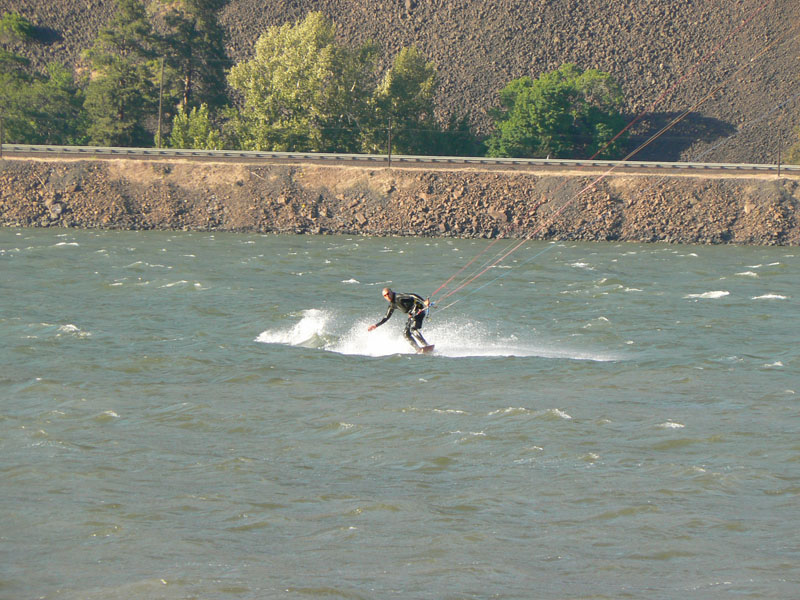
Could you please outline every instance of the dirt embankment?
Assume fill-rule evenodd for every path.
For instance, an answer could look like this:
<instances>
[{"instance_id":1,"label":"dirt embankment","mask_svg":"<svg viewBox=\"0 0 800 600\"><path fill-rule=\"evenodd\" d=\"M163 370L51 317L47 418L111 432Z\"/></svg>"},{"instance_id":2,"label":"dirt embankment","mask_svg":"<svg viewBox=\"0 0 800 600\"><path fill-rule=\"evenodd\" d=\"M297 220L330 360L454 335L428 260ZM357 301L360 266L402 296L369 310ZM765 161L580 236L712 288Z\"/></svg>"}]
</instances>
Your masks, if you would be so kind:
<instances>
[{"instance_id":1,"label":"dirt embankment","mask_svg":"<svg viewBox=\"0 0 800 600\"><path fill-rule=\"evenodd\" d=\"M800 196L800 180L783 178L706 178L632 175L606 177L590 191L581 191L593 181L590 177L470 171L427 171L408 169L371 169L356 167L259 166L236 164L120 160L74 161L0 160L0 226L124 229L179 229L219 231L480 237L532 237L543 239L599 240L800 245L800 224L796 215Z\"/></svg>"}]
</instances>

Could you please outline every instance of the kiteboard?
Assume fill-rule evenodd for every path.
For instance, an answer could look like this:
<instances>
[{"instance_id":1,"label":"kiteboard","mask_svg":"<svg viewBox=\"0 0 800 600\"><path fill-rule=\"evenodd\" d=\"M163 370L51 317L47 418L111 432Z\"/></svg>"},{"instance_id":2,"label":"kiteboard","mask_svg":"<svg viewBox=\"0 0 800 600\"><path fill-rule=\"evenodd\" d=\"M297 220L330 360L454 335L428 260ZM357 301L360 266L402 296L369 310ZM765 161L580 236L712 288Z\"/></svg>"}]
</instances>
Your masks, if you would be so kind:
<instances>
[{"instance_id":1,"label":"kiteboard","mask_svg":"<svg viewBox=\"0 0 800 600\"><path fill-rule=\"evenodd\" d=\"M432 344L430 345L424 346L417 349L417 352L423 354L427 354L432 353L434 349L434 345Z\"/></svg>"}]
</instances>

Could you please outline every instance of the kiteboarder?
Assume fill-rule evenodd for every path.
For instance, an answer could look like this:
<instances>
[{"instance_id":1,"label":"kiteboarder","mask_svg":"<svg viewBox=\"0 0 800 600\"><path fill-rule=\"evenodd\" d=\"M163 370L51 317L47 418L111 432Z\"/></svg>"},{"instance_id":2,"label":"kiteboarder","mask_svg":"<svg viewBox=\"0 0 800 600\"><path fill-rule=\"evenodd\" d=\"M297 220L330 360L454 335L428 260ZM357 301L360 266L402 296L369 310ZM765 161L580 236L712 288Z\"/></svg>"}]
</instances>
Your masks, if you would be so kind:
<instances>
[{"instance_id":1,"label":"kiteboarder","mask_svg":"<svg viewBox=\"0 0 800 600\"><path fill-rule=\"evenodd\" d=\"M409 315L404 331L404 335L417 353L429 352L433 349L433 345L429 345L422 335L420 331L430 303L417 294L409 293L396 293L387 287L382 289L382 295L390 303L386 316L377 323L368 327L368 331L372 331L387 321L396 308Z\"/></svg>"}]
</instances>

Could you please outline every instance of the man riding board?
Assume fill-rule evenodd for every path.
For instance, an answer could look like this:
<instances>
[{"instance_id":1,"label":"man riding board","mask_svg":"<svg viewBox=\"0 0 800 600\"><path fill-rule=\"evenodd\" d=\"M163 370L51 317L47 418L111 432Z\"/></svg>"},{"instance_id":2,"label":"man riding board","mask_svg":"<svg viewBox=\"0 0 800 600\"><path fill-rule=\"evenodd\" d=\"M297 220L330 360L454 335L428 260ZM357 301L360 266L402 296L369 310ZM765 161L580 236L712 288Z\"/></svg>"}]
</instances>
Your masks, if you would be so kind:
<instances>
[{"instance_id":1,"label":"man riding board","mask_svg":"<svg viewBox=\"0 0 800 600\"><path fill-rule=\"evenodd\" d=\"M377 323L368 327L368 331L372 331L387 321L396 308L409 315L404 331L404 335L416 352L420 353L431 349L420 331L430 303L417 294L409 293L396 293L387 287L382 290L382 295L390 304L386 315Z\"/></svg>"}]
</instances>

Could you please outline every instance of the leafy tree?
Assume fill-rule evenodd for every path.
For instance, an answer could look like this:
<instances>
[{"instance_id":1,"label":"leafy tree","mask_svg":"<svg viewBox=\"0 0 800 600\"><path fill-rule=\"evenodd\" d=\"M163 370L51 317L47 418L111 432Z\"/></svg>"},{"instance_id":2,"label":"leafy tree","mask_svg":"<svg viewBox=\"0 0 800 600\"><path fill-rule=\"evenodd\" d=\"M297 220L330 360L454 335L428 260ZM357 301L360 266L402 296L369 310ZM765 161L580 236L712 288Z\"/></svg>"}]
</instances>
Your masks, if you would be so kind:
<instances>
[{"instance_id":1,"label":"leafy tree","mask_svg":"<svg viewBox=\"0 0 800 600\"><path fill-rule=\"evenodd\" d=\"M795 164L800 165L800 127L798 127L796 131L797 140L795 144L789 148L788 153L787 151L786 161L791 164Z\"/></svg>"},{"instance_id":2,"label":"leafy tree","mask_svg":"<svg viewBox=\"0 0 800 600\"><path fill-rule=\"evenodd\" d=\"M241 146L248 149L288 151L358 151L361 145L362 129L368 118L368 100L370 93L371 74L375 63L375 49L370 43L354 49L335 43L335 24L320 13L310 13L302 22L269 28L256 42L254 59L234 65L228 79L231 87L242 95L243 107L234 120L234 127Z\"/></svg>"},{"instance_id":3,"label":"leafy tree","mask_svg":"<svg viewBox=\"0 0 800 600\"><path fill-rule=\"evenodd\" d=\"M3 92L0 96L0 111L4 124L4 138L10 142L30 144L58 144L71 145L85 143L86 118L82 106L82 94L75 82L72 72L59 63L48 64L46 75L28 71L29 61L12 53L0 50L0 88Z\"/></svg>"},{"instance_id":4,"label":"leafy tree","mask_svg":"<svg viewBox=\"0 0 800 600\"><path fill-rule=\"evenodd\" d=\"M444 126L438 126L434 132L431 146L426 150L424 154L454 156L482 156L485 152L485 148L472 129L468 115L460 115L453 114Z\"/></svg>"},{"instance_id":5,"label":"leafy tree","mask_svg":"<svg viewBox=\"0 0 800 600\"><path fill-rule=\"evenodd\" d=\"M92 48L85 52L85 57L90 61L93 71L86 93L85 106L90 118L89 135L93 144L118 146L147 145L152 139L145 126L145 120L156 113L157 92L155 85L155 38L143 4L140 0L117 0L117 11L110 24L101 30Z\"/></svg>"},{"instance_id":6,"label":"leafy tree","mask_svg":"<svg viewBox=\"0 0 800 600\"><path fill-rule=\"evenodd\" d=\"M192 108L188 114L181 105L174 119L170 139L170 146L174 148L185 148L217 150L222 148L222 141L220 133L214 128L209 116L208 106L204 104L197 108Z\"/></svg>"},{"instance_id":7,"label":"leafy tree","mask_svg":"<svg viewBox=\"0 0 800 600\"><path fill-rule=\"evenodd\" d=\"M434 99L437 86L437 76L435 68L415 46L403 48L395 58L392 66L386 74L375 92L373 102L376 108L377 122L385 127L391 127L392 135L392 152L406 154L423 154L434 145L434 134L437 129L434 114ZM373 134L369 149L375 151L385 148L385 144Z\"/></svg>"},{"instance_id":8,"label":"leafy tree","mask_svg":"<svg viewBox=\"0 0 800 600\"><path fill-rule=\"evenodd\" d=\"M35 27L24 17L17 12L13 11L4 13L0 21L0 42L6 43L21 42L27 42L33 40L35 35Z\"/></svg>"},{"instance_id":9,"label":"leafy tree","mask_svg":"<svg viewBox=\"0 0 800 600\"><path fill-rule=\"evenodd\" d=\"M159 39L159 49L164 55L172 76L179 80L179 104L186 111L205 102L213 110L227 103L225 71L231 66L225 51L223 28L218 24L217 13L229 0L160 0L169 7L163 18L168 32Z\"/></svg>"},{"instance_id":10,"label":"leafy tree","mask_svg":"<svg viewBox=\"0 0 800 600\"><path fill-rule=\"evenodd\" d=\"M583 72L573 64L565 64L559 69L533 80L528 77L513 80L500 91L500 108L494 114L496 132L488 139L488 155L499 157L585 157L598 153L602 157L615 157L621 150L621 139L609 144L616 132L623 128L624 120L621 111L624 103L621 89L609 74L592 69Z\"/></svg>"}]
</instances>

